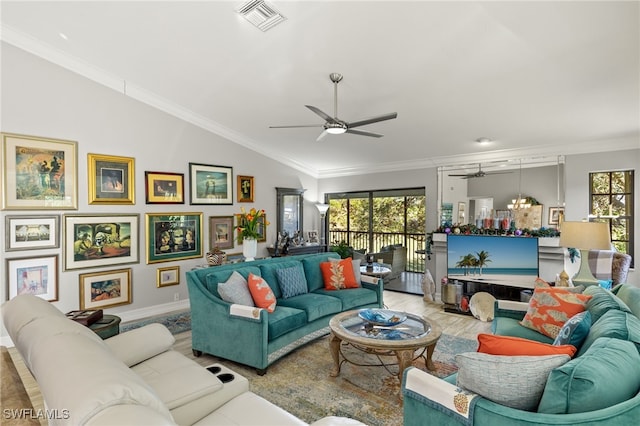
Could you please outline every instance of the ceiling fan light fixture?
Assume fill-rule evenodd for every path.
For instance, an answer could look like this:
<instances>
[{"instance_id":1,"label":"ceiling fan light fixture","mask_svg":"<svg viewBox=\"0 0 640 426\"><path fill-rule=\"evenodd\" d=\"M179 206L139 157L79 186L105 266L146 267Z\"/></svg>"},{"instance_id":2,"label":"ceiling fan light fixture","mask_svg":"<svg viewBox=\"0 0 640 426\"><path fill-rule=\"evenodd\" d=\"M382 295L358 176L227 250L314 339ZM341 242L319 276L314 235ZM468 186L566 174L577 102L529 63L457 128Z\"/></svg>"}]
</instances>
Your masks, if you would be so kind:
<instances>
[{"instance_id":1,"label":"ceiling fan light fixture","mask_svg":"<svg viewBox=\"0 0 640 426\"><path fill-rule=\"evenodd\" d=\"M346 125L345 125L341 123L326 123L324 126L327 133L336 135L345 133L347 129Z\"/></svg>"}]
</instances>

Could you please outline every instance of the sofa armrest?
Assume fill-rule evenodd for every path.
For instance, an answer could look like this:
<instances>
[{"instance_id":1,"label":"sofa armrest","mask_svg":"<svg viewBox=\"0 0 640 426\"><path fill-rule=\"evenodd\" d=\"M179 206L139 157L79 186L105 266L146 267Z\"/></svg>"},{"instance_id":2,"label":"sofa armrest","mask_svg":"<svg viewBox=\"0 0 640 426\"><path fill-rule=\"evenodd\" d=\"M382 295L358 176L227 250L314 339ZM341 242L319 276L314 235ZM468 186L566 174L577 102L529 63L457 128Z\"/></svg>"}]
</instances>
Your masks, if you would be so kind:
<instances>
[{"instance_id":1,"label":"sofa armrest","mask_svg":"<svg viewBox=\"0 0 640 426\"><path fill-rule=\"evenodd\" d=\"M117 358L130 367L155 356L168 350L174 345L175 339L166 326L158 323L154 323L113 336L103 341L111 350Z\"/></svg>"},{"instance_id":2,"label":"sofa armrest","mask_svg":"<svg viewBox=\"0 0 640 426\"><path fill-rule=\"evenodd\" d=\"M402 393L404 397L404 425L445 424L473 424L473 407L479 396L476 394L463 389L453 384L413 367L405 370L402 386Z\"/></svg>"}]
</instances>

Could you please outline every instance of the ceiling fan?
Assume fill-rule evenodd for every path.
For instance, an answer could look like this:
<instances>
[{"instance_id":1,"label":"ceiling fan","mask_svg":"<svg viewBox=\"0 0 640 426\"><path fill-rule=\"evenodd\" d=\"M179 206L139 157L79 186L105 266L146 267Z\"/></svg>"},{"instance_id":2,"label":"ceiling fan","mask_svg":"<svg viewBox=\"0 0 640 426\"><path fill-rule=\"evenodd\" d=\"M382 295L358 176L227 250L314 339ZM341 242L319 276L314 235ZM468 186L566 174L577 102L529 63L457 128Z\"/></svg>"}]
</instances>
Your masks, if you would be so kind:
<instances>
[{"instance_id":1,"label":"ceiling fan","mask_svg":"<svg viewBox=\"0 0 640 426\"><path fill-rule=\"evenodd\" d=\"M450 174L447 176L454 177L460 177L463 179L481 178L487 176L487 175L502 174L512 173L511 171L507 171L501 172L498 171L494 172L484 172L481 167L481 164L478 164L478 171L476 172L464 174Z\"/></svg>"},{"instance_id":2,"label":"ceiling fan","mask_svg":"<svg viewBox=\"0 0 640 426\"><path fill-rule=\"evenodd\" d=\"M299 125L277 126L270 126L270 128L290 128L313 127L323 127L324 129L317 139L318 142L323 139L327 134L337 134L348 133L378 138L384 136L381 134L354 129L357 127L391 119L398 117L396 112L386 114L366 119L349 122L344 121L338 118L337 107L337 92L338 84L344 77L338 73L331 73L329 76L334 85L334 116L332 117L315 106L304 105L309 109L321 117L325 120L325 124Z\"/></svg>"}]
</instances>

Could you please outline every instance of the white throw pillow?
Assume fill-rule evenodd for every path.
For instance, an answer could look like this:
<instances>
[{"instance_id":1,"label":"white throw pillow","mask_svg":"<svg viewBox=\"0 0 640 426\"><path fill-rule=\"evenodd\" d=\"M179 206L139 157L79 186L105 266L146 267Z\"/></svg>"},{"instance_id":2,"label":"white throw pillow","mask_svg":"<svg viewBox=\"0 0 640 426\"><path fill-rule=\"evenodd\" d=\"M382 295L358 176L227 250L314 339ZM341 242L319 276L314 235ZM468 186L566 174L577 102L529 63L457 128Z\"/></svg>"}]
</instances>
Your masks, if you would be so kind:
<instances>
[{"instance_id":1,"label":"white throw pillow","mask_svg":"<svg viewBox=\"0 0 640 426\"><path fill-rule=\"evenodd\" d=\"M233 272L227 281L223 283L219 283L217 289L222 299L230 303L238 304L248 306L255 306L253 299L249 290L247 281L241 274L234 270Z\"/></svg>"}]
</instances>

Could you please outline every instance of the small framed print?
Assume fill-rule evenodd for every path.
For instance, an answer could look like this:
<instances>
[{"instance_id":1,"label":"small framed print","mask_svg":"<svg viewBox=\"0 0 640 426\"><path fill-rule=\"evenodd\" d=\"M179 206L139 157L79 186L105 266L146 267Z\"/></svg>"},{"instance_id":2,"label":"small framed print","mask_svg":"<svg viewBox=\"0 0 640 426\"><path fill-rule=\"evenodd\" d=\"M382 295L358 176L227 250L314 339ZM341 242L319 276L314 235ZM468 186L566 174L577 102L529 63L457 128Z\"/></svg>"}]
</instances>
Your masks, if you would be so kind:
<instances>
[{"instance_id":1,"label":"small framed print","mask_svg":"<svg viewBox=\"0 0 640 426\"><path fill-rule=\"evenodd\" d=\"M157 288L168 286L178 285L180 282L180 266L171 266L173 267L157 268Z\"/></svg>"},{"instance_id":2,"label":"small framed print","mask_svg":"<svg viewBox=\"0 0 640 426\"><path fill-rule=\"evenodd\" d=\"M202 204L211 205L215 204L220 205L233 205L232 178L233 173L231 167L209 165L193 163L189 163L190 173L190 204L195 205Z\"/></svg>"},{"instance_id":3,"label":"small framed print","mask_svg":"<svg viewBox=\"0 0 640 426\"><path fill-rule=\"evenodd\" d=\"M39 297L51 302L58 300L58 255L37 257L6 259L6 265L8 289L8 299L23 294L31 294Z\"/></svg>"},{"instance_id":4,"label":"small framed print","mask_svg":"<svg viewBox=\"0 0 640 426\"><path fill-rule=\"evenodd\" d=\"M145 171L145 192L146 204L184 204L184 174L175 173L159 172Z\"/></svg>"},{"instance_id":5,"label":"small framed print","mask_svg":"<svg viewBox=\"0 0 640 426\"><path fill-rule=\"evenodd\" d=\"M2 193L2 208L6 209L27 210L25 209L46 210L77 209L77 142L6 133L2 133L2 149L3 165L2 178L3 182Z\"/></svg>"},{"instance_id":6,"label":"small framed print","mask_svg":"<svg viewBox=\"0 0 640 426\"><path fill-rule=\"evenodd\" d=\"M130 157L126 157L92 154L88 154L88 172L89 204L135 204L134 163L134 159Z\"/></svg>"},{"instance_id":7,"label":"small framed print","mask_svg":"<svg viewBox=\"0 0 640 426\"><path fill-rule=\"evenodd\" d=\"M254 177L250 176L243 176L237 175L237 202L254 202Z\"/></svg>"},{"instance_id":8,"label":"small framed print","mask_svg":"<svg viewBox=\"0 0 640 426\"><path fill-rule=\"evenodd\" d=\"M5 251L27 250L55 248L59 248L60 219L60 215L45 215L19 216L5 216Z\"/></svg>"},{"instance_id":9,"label":"small framed print","mask_svg":"<svg viewBox=\"0 0 640 426\"><path fill-rule=\"evenodd\" d=\"M310 230L312 231L308 231L308 240L307 238L308 243L313 244L317 244L319 243L318 232L317 230Z\"/></svg>"},{"instance_id":10,"label":"small framed print","mask_svg":"<svg viewBox=\"0 0 640 426\"><path fill-rule=\"evenodd\" d=\"M80 293L80 309L100 309L122 305L131 303L132 285L131 279L132 273L131 268L82 274L79 275Z\"/></svg>"},{"instance_id":11,"label":"small framed print","mask_svg":"<svg viewBox=\"0 0 640 426\"><path fill-rule=\"evenodd\" d=\"M64 225L64 269L68 270L102 266L107 266L139 262L139 214L127 214L95 215L82 214L80 215L64 215L63 219Z\"/></svg>"},{"instance_id":12,"label":"small framed print","mask_svg":"<svg viewBox=\"0 0 640 426\"><path fill-rule=\"evenodd\" d=\"M189 213L174 213L146 214L146 228L147 264L202 257L203 253L202 232L203 227L202 222L203 212Z\"/></svg>"},{"instance_id":13,"label":"small framed print","mask_svg":"<svg viewBox=\"0 0 640 426\"><path fill-rule=\"evenodd\" d=\"M216 246L220 249L232 249L234 246L234 235L233 216L211 216L209 219L209 246L212 251Z\"/></svg>"},{"instance_id":14,"label":"small framed print","mask_svg":"<svg viewBox=\"0 0 640 426\"><path fill-rule=\"evenodd\" d=\"M562 222L564 218L564 207L550 207L549 210L548 224L551 225L560 225Z\"/></svg>"}]
</instances>

